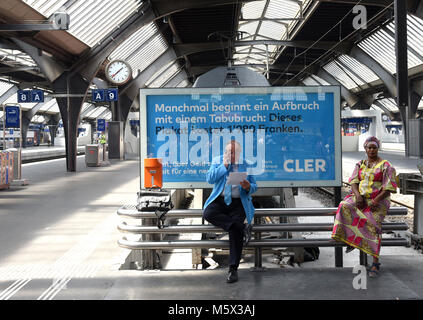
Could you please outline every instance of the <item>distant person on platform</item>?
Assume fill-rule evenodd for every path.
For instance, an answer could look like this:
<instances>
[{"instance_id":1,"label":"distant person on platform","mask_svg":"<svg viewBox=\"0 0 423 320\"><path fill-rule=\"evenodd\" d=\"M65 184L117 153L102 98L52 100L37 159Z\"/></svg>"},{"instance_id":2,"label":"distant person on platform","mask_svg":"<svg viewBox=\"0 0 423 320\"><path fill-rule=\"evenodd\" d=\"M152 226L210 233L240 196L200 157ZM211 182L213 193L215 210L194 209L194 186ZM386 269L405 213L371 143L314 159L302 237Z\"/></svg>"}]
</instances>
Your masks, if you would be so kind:
<instances>
[{"instance_id":1,"label":"distant person on platform","mask_svg":"<svg viewBox=\"0 0 423 320\"><path fill-rule=\"evenodd\" d=\"M380 252L382 231L381 226L383 220L390 207L390 193L397 190L396 171L390 162L379 157L378 152L381 146L380 141L375 137L369 137L364 143L364 148L367 155L367 159L359 161L355 166L353 173L349 180L352 191L343 199L338 208L332 233L332 238L347 244L346 253L350 252L355 248L373 256L373 263L369 272L369 277L376 277L380 269L379 256Z\"/></svg>"},{"instance_id":2,"label":"distant person on platform","mask_svg":"<svg viewBox=\"0 0 423 320\"><path fill-rule=\"evenodd\" d=\"M205 220L229 233L230 251L229 271L226 282L230 283L238 281L238 275L237 271L241 257L244 242L247 244L251 236L251 224L244 225L244 221L246 217L250 217L250 221L254 214L254 209L251 196L257 189L257 185L253 176L249 175L238 185L225 185L230 172L247 172L247 165L238 163L239 157L242 151L239 143L232 139L225 147L224 155L214 158L206 176L207 183L214 184L212 192L205 204L203 213Z\"/></svg>"}]
</instances>

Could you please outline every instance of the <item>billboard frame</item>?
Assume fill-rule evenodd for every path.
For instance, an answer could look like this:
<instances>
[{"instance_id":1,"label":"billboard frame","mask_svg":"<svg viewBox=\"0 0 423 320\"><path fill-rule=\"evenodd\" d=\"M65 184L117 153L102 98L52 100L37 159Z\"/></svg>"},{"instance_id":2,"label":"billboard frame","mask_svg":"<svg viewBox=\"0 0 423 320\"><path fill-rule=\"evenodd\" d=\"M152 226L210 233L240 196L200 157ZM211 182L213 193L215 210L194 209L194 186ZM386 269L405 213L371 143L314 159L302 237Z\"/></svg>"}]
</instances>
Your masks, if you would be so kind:
<instances>
[{"instance_id":1,"label":"billboard frame","mask_svg":"<svg viewBox=\"0 0 423 320\"><path fill-rule=\"evenodd\" d=\"M292 94L315 93L320 94L333 93L334 101L334 108L333 112L334 120L334 145L335 167L335 178L332 180L303 180L257 181L258 188L291 187L314 187L318 186L333 187L342 187L342 167L341 122L341 90L340 86L299 86L297 87L249 87L203 88L154 88L140 89L139 95L140 143L140 188L144 187L144 159L147 158L147 117L147 97L153 95L191 95L196 94L200 95L205 94L261 94L265 95L272 94ZM180 189L192 188L201 189L213 188L208 182L167 182L163 181L163 188Z\"/></svg>"}]
</instances>

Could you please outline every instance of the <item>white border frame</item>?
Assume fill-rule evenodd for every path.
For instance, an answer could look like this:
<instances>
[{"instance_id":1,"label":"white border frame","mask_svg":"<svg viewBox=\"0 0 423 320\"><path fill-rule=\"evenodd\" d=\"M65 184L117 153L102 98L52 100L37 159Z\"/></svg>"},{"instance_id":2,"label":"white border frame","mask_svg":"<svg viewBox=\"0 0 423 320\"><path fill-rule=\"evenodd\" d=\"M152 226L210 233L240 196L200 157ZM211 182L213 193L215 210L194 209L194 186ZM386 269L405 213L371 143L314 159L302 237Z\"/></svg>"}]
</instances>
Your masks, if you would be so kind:
<instances>
[{"instance_id":1,"label":"white border frame","mask_svg":"<svg viewBox=\"0 0 423 320\"><path fill-rule=\"evenodd\" d=\"M334 93L334 127L335 159L335 180L329 180L273 181L257 181L258 187L314 187L319 186L334 187L338 187L342 186L342 159L341 130L340 126L341 122L341 105L340 86L302 86L300 87L253 87L231 88L176 88L154 89L140 89L139 97L140 101L139 117L140 121L140 188L144 187L144 160L147 156L147 96L156 95L175 95L200 94L267 94L306 93ZM212 186L206 182L163 182L163 188L179 189L194 188L202 189L205 188L212 188Z\"/></svg>"}]
</instances>

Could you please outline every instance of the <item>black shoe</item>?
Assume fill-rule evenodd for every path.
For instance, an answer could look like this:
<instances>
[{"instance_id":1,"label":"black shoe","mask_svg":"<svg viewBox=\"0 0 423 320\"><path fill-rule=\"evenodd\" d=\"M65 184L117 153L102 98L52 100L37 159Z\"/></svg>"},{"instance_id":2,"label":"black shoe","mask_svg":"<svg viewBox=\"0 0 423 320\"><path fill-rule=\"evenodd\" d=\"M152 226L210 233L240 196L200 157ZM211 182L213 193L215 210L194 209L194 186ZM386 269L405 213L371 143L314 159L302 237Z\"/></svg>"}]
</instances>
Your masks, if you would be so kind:
<instances>
[{"instance_id":1,"label":"black shoe","mask_svg":"<svg viewBox=\"0 0 423 320\"><path fill-rule=\"evenodd\" d=\"M251 237L252 225L250 224L246 224L244 230L244 238L243 236L244 245L247 245L251 239Z\"/></svg>"},{"instance_id":2,"label":"black shoe","mask_svg":"<svg viewBox=\"0 0 423 320\"><path fill-rule=\"evenodd\" d=\"M231 283L239 281L238 280L238 275L237 270L229 270L229 272L227 278L227 283Z\"/></svg>"}]
</instances>

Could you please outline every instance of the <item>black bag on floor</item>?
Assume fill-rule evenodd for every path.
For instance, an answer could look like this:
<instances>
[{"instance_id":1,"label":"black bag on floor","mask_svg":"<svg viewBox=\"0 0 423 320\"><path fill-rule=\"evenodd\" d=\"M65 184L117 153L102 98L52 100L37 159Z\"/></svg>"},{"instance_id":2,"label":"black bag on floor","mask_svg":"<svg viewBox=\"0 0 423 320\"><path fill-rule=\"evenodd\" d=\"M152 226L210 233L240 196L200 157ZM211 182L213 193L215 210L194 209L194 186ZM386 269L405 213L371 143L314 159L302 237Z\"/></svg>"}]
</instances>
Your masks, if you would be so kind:
<instances>
[{"instance_id":1,"label":"black bag on floor","mask_svg":"<svg viewBox=\"0 0 423 320\"><path fill-rule=\"evenodd\" d=\"M304 250L304 261L314 261L318 259L320 254L320 252L319 247L305 247Z\"/></svg>"},{"instance_id":2,"label":"black bag on floor","mask_svg":"<svg viewBox=\"0 0 423 320\"><path fill-rule=\"evenodd\" d=\"M163 228L164 224L165 218L166 213L174 207L171 198L171 192L165 189L153 188L148 189L142 189L136 194L138 195L137 206L138 211L146 212L155 212L157 219L157 224L158 228Z\"/></svg>"}]
</instances>

